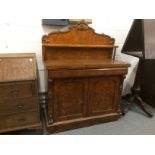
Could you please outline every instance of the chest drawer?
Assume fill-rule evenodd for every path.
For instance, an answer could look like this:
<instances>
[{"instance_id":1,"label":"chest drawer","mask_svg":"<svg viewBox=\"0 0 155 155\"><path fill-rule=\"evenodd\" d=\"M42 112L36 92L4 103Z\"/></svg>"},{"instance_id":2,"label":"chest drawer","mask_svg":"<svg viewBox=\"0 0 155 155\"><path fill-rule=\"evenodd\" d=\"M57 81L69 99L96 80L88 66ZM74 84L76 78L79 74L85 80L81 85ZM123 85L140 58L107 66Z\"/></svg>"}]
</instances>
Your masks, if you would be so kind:
<instances>
[{"instance_id":1,"label":"chest drawer","mask_svg":"<svg viewBox=\"0 0 155 155\"><path fill-rule=\"evenodd\" d=\"M17 113L26 111L31 110L38 109L38 99L35 97L29 97L31 98L26 98L10 100L11 99L7 100L0 100L0 114L3 114L1 115L6 114Z\"/></svg>"},{"instance_id":2,"label":"chest drawer","mask_svg":"<svg viewBox=\"0 0 155 155\"><path fill-rule=\"evenodd\" d=\"M35 86L33 82L16 82L12 83L0 83L0 99L4 99L19 98L30 97L34 95L35 90Z\"/></svg>"},{"instance_id":3,"label":"chest drawer","mask_svg":"<svg viewBox=\"0 0 155 155\"><path fill-rule=\"evenodd\" d=\"M35 124L39 124L40 122L39 117L39 113L37 112L29 112L27 113L23 113L12 115L0 115L0 131L6 129L4 130L9 130L9 129L13 130L15 128L22 128L34 126Z\"/></svg>"}]
</instances>

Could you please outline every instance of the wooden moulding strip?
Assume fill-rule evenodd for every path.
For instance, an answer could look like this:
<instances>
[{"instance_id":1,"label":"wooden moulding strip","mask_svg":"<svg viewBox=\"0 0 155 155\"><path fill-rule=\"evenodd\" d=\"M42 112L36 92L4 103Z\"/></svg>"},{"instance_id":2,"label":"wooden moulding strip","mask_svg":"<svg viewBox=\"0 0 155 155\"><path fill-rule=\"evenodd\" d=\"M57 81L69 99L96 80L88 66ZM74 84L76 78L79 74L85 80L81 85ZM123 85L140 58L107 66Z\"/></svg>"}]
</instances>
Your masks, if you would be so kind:
<instances>
[{"instance_id":1,"label":"wooden moulding strip","mask_svg":"<svg viewBox=\"0 0 155 155\"><path fill-rule=\"evenodd\" d=\"M67 45L63 44L43 44L43 46L47 47L45 46L50 47L65 47L78 48L78 47L81 48L116 48L119 46L111 45L82 45L78 44L80 45L76 44L77 45L71 44L65 44Z\"/></svg>"},{"instance_id":2,"label":"wooden moulding strip","mask_svg":"<svg viewBox=\"0 0 155 155\"><path fill-rule=\"evenodd\" d=\"M48 130L48 132L57 132L64 131L69 129L73 129L81 127L84 127L92 125L99 123L103 123L111 121L115 121L119 119L121 116L121 114L117 113L111 113L113 114L108 114L96 116L86 117L87 118L82 118L71 120L64 121L60 122L54 123L51 125L48 124L47 128Z\"/></svg>"},{"instance_id":3,"label":"wooden moulding strip","mask_svg":"<svg viewBox=\"0 0 155 155\"><path fill-rule=\"evenodd\" d=\"M18 131L24 129L34 129L32 128L36 129L34 128L38 129L36 128L41 127L41 123L36 123L32 125L25 125L22 127L12 127L5 129L0 129L0 133L4 133L14 131Z\"/></svg>"},{"instance_id":4,"label":"wooden moulding strip","mask_svg":"<svg viewBox=\"0 0 155 155\"><path fill-rule=\"evenodd\" d=\"M127 74L127 72L128 72L126 68L120 68L116 69L117 68L113 69L96 69L80 70L67 70L55 71L57 70L53 71L49 71L49 77L52 78L63 78L67 77L65 78L70 77L84 77L99 76L106 76L121 75Z\"/></svg>"}]
</instances>

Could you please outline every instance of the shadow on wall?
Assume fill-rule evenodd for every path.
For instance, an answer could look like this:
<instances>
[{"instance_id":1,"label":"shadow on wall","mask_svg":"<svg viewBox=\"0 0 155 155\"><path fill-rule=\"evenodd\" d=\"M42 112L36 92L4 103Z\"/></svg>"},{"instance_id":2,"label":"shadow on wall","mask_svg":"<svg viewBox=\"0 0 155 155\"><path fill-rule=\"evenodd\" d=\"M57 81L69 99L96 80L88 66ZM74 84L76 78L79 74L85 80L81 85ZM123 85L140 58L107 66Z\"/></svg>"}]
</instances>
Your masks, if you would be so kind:
<instances>
[{"instance_id":1,"label":"shadow on wall","mask_svg":"<svg viewBox=\"0 0 155 155\"><path fill-rule=\"evenodd\" d=\"M59 31L67 31L68 30L68 26L55 26L43 25L43 29L44 35L46 35L52 32Z\"/></svg>"},{"instance_id":2,"label":"shadow on wall","mask_svg":"<svg viewBox=\"0 0 155 155\"><path fill-rule=\"evenodd\" d=\"M55 31L67 31L70 26L75 25L82 21L84 21L88 24L92 24L92 19L42 19L43 30L44 34L48 34Z\"/></svg>"}]
</instances>

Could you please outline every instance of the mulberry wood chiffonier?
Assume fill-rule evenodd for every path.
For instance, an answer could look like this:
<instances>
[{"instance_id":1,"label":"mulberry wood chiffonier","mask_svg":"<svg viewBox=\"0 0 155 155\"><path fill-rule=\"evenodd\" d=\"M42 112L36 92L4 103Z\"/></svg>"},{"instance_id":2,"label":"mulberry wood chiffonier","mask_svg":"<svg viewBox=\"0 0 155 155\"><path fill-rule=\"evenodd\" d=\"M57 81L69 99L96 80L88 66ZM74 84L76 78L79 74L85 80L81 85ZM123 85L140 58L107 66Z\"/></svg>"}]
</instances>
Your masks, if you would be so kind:
<instances>
[{"instance_id":1,"label":"mulberry wood chiffonier","mask_svg":"<svg viewBox=\"0 0 155 155\"><path fill-rule=\"evenodd\" d=\"M70 129L87 126L99 123L117 120L121 116L120 109L120 101L123 81L126 74L130 65L119 61L115 61L115 54L117 46L114 45L115 39L107 35L103 34L98 34L90 27L86 23L82 22L74 26L70 27L68 31L62 32L53 32L49 34L42 37L43 51L43 60L48 73L48 102L45 111L48 132L55 132L62 131Z\"/></svg>"},{"instance_id":2,"label":"mulberry wood chiffonier","mask_svg":"<svg viewBox=\"0 0 155 155\"><path fill-rule=\"evenodd\" d=\"M0 133L5 132L18 130L22 129L33 128L41 128L40 117L39 106L38 93L37 70L35 54L28 54L24 53L26 54L0 54Z\"/></svg>"}]
</instances>

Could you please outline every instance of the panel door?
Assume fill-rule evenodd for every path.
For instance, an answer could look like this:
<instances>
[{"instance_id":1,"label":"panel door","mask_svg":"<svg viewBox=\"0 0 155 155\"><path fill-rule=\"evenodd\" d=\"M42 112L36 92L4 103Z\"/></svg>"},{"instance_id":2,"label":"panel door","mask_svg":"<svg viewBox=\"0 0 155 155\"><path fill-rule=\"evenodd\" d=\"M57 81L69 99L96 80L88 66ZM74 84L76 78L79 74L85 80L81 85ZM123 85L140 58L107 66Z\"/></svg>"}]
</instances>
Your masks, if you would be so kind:
<instances>
[{"instance_id":1,"label":"panel door","mask_svg":"<svg viewBox=\"0 0 155 155\"><path fill-rule=\"evenodd\" d=\"M89 93L88 102L89 108L88 106L89 111L89 115L99 115L106 114L114 112L116 112L118 108L118 101L120 92L120 88L119 86L120 82L120 78L118 77L111 77L107 76L109 77L104 77L90 78L89 81Z\"/></svg>"},{"instance_id":2,"label":"panel door","mask_svg":"<svg viewBox=\"0 0 155 155\"><path fill-rule=\"evenodd\" d=\"M86 79L61 79L59 80L54 80L53 83L53 96L52 94L53 103L51 102L48 104L53 104L53 110L54 118L54 122L68 120L84 117L86 114L87 93L87 86L88 80ZM51 107L52 109L52 105L48 105Z\"/></svg>"}]
</instances>

